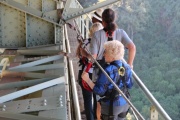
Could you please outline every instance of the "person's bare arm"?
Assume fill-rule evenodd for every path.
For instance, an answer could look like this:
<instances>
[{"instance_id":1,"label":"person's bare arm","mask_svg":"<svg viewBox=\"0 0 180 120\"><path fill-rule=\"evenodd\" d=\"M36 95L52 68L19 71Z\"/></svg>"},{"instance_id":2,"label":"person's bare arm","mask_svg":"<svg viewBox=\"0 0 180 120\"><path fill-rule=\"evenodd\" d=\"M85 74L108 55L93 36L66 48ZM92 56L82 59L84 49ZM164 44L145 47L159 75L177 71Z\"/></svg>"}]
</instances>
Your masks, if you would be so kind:
<instances>
[{"instance_id":1,"label":"person's bare arm","mask_svg":"<svg viewBox=\"0 0 180 120\"><path fill-rule=\"evenodd\" d=\"M83 72L81 77L82 77L83 80L87 82L87 84L91 87L89 88L93 89L95 85L89 77L89 74L87 72Z\"/></svg>"},{"instance_id":2,"label":"person's bare arm","mask_svg":"<svg viewBox=\"0 0 180 120\"><path fill-rule=\"evenodd\" d=\"M135 57L136 51L136 47L134 43L132 42L126 45L128 46L126 46L128 49L128 58L127 62L133 70L133 62Z\"/></svg>"},{"instance_id":3,"label":"person's bare arm","mask_svg":"<svg viewBox=\"0 0 180 120\"><path fill-rule=\"evenodd\" d=\"M97 56L96 54L94 54L91 56L91 55L88 55L87 57L93 63L95 62L94 59L96 60ZM92 58L92 57L94 57ZM93 59L93 58L95 58Z\"/></svg>"}]
</instances>

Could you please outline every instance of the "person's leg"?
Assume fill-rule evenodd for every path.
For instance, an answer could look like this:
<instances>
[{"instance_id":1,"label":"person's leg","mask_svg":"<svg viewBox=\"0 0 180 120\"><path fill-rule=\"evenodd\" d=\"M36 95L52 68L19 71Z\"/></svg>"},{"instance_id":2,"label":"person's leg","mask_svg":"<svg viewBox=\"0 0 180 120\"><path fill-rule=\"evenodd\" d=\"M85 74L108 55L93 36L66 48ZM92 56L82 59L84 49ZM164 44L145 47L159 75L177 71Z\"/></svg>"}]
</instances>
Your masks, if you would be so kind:
<instances>
[{"instance_id":1,"label":"person's leg","mask_svg":"<svg viewBox=\"0 0 180 120\"><path fill-rule=\"evenodd\" d=\"M97 120L101 120L101 106L99 102L97 102L97 107L96 112Z\"/></svg>"},{"instance_id":2,"label":"person's leg","mask_svg":"<svg viewBox=\"0 0 180 120\"><path fill-rule=\"evenodd\" d=\"M97 109L97 105L96 94L93 93L93 106L94 116L95 120L97 118L96 113Z\"/></svg>"},{"instance_id":3,"label":"person's leg","mask_svg":"<svg viewBox=\"0 0 180 120\"><path fill-rule=\"evenodd\" d=\"M106 103L101 102L101 120L109 120L108 114L109 108L110 107L105 104Z\"/></svg>"},{"instance_id":4,"label":"person's leg","mask_svg":"<svg viewBox=\"0 0 180 120\"><path fill-rule=\"evenodd\" d=\"M115 119L113 120L125 120L126 115L129 108L129 106L130 105L126 104L122 106L118 106L114 107L113 111L114 113Z\"/></svg>"},{"instance_id":5,"label":"person's leg","mask_svg":"<svg viewBox=\"0 0 180 120\"><path fill-rule=\"evenodd\" d=\"M94 114L92 104L92 95L93 93L89 91L88 91L85 89L84 88L82 85L82 81L80 82L79 83L82 89L83 98L84 100L84 104L85 112L87 120L94 120Z\"/></svg>"},{"instance_id":6,"label":"person's leg","mask_svg":"<svg viewBox=\"0 0 180 120\"><path fill-rule=\"evenodd\" d=\"M87 120L94 120L94 114L92 104L92 92L90 92L86 90L83 88L82 87L83 91L82 89L84 100L84 106Z\"/></svg>"},{"instance_id":7,"label":"person's leg","mask_svg":"<svg viewBox=\"0 0 180 120\"><path fill-rule=\"evenodd\" d=\"M122 116L117 116L120 114L128 111L129 107L129 106L130 105L126 104L122 106L113 106L113 110L114 120L125 120L126 115ZM109 112L109 106L105 105L102 101L101 104L101 115L104 119L101 120L106 120L108 116Z\"/></svg>"}]
</instances>

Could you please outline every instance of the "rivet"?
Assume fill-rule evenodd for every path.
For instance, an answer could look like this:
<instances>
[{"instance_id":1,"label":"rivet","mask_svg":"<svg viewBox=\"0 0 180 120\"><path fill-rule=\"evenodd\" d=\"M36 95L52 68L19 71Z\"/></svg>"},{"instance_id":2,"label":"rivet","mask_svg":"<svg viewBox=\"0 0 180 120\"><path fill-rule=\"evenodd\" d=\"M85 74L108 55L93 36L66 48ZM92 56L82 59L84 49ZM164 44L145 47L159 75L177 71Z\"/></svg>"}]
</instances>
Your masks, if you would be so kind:
<instances>
[{"instance_id":1,"label":"rivet","mask_svg":"<svg viewBox=\"0 0 180 120\"><path fill-rule=\"evenodd\" d=\"M28 106L27 109L30 109L30 106Z\"/></svg>"},{"instance_id":2,"label":"rivet","mask_svg":"<svg viewBox=\"0 0 180 120\"><path fill-rule=\"evenodd\" d=\"M43 106L46 106L47 104L48 103L43 103Z\"/></svg>"},{"instance_id":3,"label":"rivet","mask_svg":"<svg viewBox=\"0 0 180 120\"><path fill-rule=\"evenodd\" d=\"M2 108L2 111L6 111L5 108Z\"/></svg>"},{"instance_id":4,"label":"rivet","mask_svg":"<svg viewBox=\"0 0 180 120\"><path fill-rule=\"evenodd\" d=\"M46 98L45 100L44 98L43 102L47 102Z\"/></svg>"}]
</instances>

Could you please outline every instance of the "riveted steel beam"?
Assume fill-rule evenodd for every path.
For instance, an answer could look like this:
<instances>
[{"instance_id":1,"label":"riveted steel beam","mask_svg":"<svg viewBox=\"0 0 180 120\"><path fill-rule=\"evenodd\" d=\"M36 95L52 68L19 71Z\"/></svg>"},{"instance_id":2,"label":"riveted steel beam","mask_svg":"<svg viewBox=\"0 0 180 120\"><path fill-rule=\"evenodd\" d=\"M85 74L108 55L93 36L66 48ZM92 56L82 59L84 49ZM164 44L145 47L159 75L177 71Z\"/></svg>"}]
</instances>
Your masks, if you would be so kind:
<instances>
[{"instance_id":1,"label":"riveted steel beam","mask_svg":"<svg viewBox=\"0 0 180 120\"><path fill-rule=\"evenodd\" d=\"M17 53L23 55L55 55L59 53L61 51L59 50L41 50L43 51L39 50L31 50L27 49L29 50L17 50Z\"/></svg>"},{"instance_id":2,"label":"riveted steel beam","mask_svg":"<svg viewBox=\"0 0 180 120\"><path fill-rule=\"evenodd\" d=\"M48 81L52 79L56 79L54 78L45 78L41 79L36 79L23 81L15 82L8 83L0 84L0 90L10 89L15 88L25 87L34 85L42 83Z\"/></svg>"},{"instance_id":3,"label":"riveted steel beam","mask_svg":"<svg viewBox=\"0 0 180 120\"><path fill-rule=\"evenodd\" d=\"M24 5L21 4L13 0L0 0L0 4L1 3L14 8L26 13L27 13L31 15L39 18L46 21L54 24L58 26L63 26L61 25L56 22L54 22L56 18L54 18L51 16L49 16L49 13L45 13L38 10L36 10L28 6ZM57 11L53 11L53 14L57 13L55 12Z\"/></svg>"},{"instance_id":4,"label":"riveted steel beam","mask_svg":"<svg viewBox=\"0 0 180 120\"><path fill-rule=\"evenodd\" d=\"M53 61L58 60L64 57L63 55L57 55L53 56L39 60L28 63L14 67L8 69L11 70L18 68L30 67L34 66L45 63Z\"/></svg>"},{"instance_id":5,"label":"riveted steel beam","mask_svg":"<svg viewBox=\"0 0 180 120\"><path fill-rule=\"evenodd\" d=\"M51 56L41 56L29 58L26 58L18 56L16 58L15 57L13 62L21 62L19 63L26 62L32 62L33 61L42 59L50 57Z\"/></svg>"},{"instance_id":6,"label":"riveted steel beam","mask_svg":"<svg viewBox=\"0 0 180 120\"><path fill-rule=\"evenodd\" d=\"M62 15L62 16L66 16L68 13L70 6L72 0L67 0L65 4L64 9Z\"/></svg>"},{"instance_id":7,"label":"riveted steel beam","mask_svg":"<svg viewBox=\"0 0 180 120\"><path fill-rule=\"evenodd\" d=\"M42 117L30 115L24 114L9 113L5 112L0 112L0 119L3 120L66 120L64 119L60 119L52 118Z\"/></svg>"},{"instance_id":8,"label":"riveted steel beam","mask_svg":"<svg viewBox=\"0 0 180 120\"><path fill-rule=\"evenodd\" d=\"M65 16L68 14L78 11L83 9L83 8L80 3L76 0L71 1L73 0L67 0L62 14ZM70 6L73 2L77 5L72 7L77 7L75 8L71 8L71 6Z\"/></svg>"},{"instance_id":9,"label":"riveted steel beam","mask_svg":"<svg viewBox=\"0 0 180 120\"><path fill-rule=\"evenodd\" d=\"M65 108L65 95L64 97L65 93L65 88L64 90L59 92L60 95L56 96L52 96L46 97L37 98L21 100L7 102L3 104L0 104L0 108L2 108L2 110L7 112L14 113L35 112L33 111L52 110L61 109Z\"/></svg>"},{"instance_id":10,"label":"riveted steel beam","mask_svg":"<svg viewBox=\"0 0 180 120\"><path fill-rule=\"evenodd\" d=\"M0 97L0 104L6 102L7 102L14 99L21 97L28 94L33 93L40 90L56 85L62 83L64 83L65 79L64 77L59 77L61 78L57 78L50 81L39 84L25 89L17 91L18 92L11 93Z\"/></svg>"},{"instance_id":11,"label":"riveted steel beam","mask_svg":"<svg viewBox=\"0 0 180 120\"><path fill-rule=\"evenodd\" d=\"M62 16L65 21L67 21L71 19L73 19L82 15L93 11L99 8L105 7L105 6L121 1L119 0L107 0L103 2L97 4L84 9L75 11L73 13L71 12L72 13L64 12L64 14Z\"/></svg>"},{"instance_id":12,"label":"riveted steel beam","mask_svg":"<svg viewBox=\"0 0 180 120\"><path fill-rule=\"evenodd\" d=\"M41 73L26 72L22 72L8 71L5 70L1 72L1 77L9 77L7 76L16 77L21 77L36 78L47 78L51 77L49 78L55 77L56 78L62 76L64 74L64 70L61 70L61 74L60 72L59 75L52 75Z\"/></svg>"},{"instance_id":13,"label":"riveted steel beam","mask_svg":"<svg viewBox=\"0 0 180 120\"><path fill-rule=\"evenodd\" d=\"M60 84L49 88L44 89L42 92L42 97L48 97L50 95L52 96L59 95L59 93L62 93L60 92L66 90L66 94L65 92L66 95L64 95L66 98L66 105L67 105L65 110L63 111L62 109L64 108L53 110L43 111L39 111L39 112L38 116L49 117L49 116L53 116L53 118L60 118L66 120L72 120L71 117L71 113L72 107L70 103L70 100L69 95L70 95L69 91L69 87L70 87L68 83L69 79L69 73L68 75L69 71L68 73L67 63L66 56L65 59L65 76L66 80L65 81L65 85Z\"/></svg>"},{"instance_id":14,"label":"riveted steel beam","mask_svg":"<svg viewBox=\"0 0 180 120\"><path fill-rule=\"evenodd\" d=\"M31 67L21 68L12 69L11 71L24 72L35 71L44 70L55 69L64 68L64 63L57 63L59 64L55 64L43 65Z\"/></svg>"}]
</instances>

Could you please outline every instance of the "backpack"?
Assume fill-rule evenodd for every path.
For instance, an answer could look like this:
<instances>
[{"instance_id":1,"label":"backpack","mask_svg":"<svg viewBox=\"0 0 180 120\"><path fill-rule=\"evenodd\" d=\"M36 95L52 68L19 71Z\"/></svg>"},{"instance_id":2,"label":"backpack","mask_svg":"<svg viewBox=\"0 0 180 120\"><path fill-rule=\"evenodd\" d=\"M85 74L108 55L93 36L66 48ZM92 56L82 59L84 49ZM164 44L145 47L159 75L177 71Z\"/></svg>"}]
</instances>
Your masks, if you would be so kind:
<instances>
[{"instance_id":1,"label":"backpack","mask_svg":"<svg viewBox=\"0 0 180 120\"><path fill-rule=\"evenodd\" d=\"M133 84L133 81L131 77L132 75L131 68L123 63L122 62L122 66L120 66L117 64L113 62L109 64L112 65L116 66L118 70L117 71L119 75L119 77L117 77L116 84L119 86L122 80L123 86L121 89L121 91L125 94L128 99L130 99L130 95L128 89L132 88ZM119 92L113 87L113 89L111 90L107 90L104 96L106 96L102 99L109 100L110 100L109 112L108 119L110 120L114 120L113 111L113 102L115 98L119 96ZM120 114L120 115L122 118L125 117L128 111L126 112Z\"/></svg>"},{"instance_id":2,"label":"backpack","mask_svg":"<svg viewBox=\"0 0 180 120\"><path fill-rule=\"evenodd\" d=\"M124 65L124 63L122 63L122 66L120 66L117 64L113 62L109 64L112 65L116 66L118 70L117 71L119 75L119 77L117 77L116 84L117 85L119 86L121 82L123 83L123 87L121 88L122 92L126 95L127 98L130 98L130 93L129 95L128 89L132 88L133 84L133 81L131 77L132 75L131 69L128 65ZM111 99L113 97L117 97L115 96L119 95L118 91L114 88L110 90L105 91L107 92L103 95L106 99ZM108 75L110 75L109 72Z\"/></svg>"}]
</instances>

